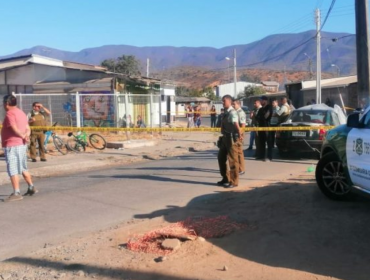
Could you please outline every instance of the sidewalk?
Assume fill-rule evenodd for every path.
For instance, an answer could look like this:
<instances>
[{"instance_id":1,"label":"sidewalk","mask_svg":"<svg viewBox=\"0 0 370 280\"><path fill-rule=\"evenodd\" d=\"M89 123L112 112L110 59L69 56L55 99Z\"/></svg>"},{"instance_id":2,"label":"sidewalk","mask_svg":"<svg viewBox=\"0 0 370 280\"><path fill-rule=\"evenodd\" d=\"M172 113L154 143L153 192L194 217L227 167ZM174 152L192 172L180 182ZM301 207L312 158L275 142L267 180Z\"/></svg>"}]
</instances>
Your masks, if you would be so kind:
<instances>
[{"instance_id":1,"label":"sidewalk","mask_svg":"<svg viewBox=\"0 0 370 280\"><path fill-rule=\"evenodd\" d=\"M64 156L55 150L47 154L47 162L28 162L28 167L30 172L34 178L48 177L82 172L95 169L104 168L108 166L132 164L136 162L147 161L182 155L186 153L210 149L215 147L215 142L218 136L218 133L202 132L195 132L191 133L183 132L165 132L159 139L141 140L133 140L124 143L124 149L107 149L100 151L88 148L86 152L80 153L71 152ZM6 171L5 159L1 156L0 161L0 185L8 184L10 181Z\"/></svg>"}]
</instances>

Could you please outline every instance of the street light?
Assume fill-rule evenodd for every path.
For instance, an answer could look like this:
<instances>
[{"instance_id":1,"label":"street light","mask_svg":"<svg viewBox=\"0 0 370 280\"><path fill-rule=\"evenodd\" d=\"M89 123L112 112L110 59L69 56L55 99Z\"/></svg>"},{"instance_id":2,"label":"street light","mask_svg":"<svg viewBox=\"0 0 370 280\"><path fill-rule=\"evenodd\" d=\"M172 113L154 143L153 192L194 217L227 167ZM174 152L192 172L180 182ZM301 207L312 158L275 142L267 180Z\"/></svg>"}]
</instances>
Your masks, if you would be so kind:
<instances>
[{"instance_id":1,"label":"street light","mask_svg":"<svg viewBox=\"0 0 370 280\"><path fill-rule=\"evenodd\" d=\"M340 68L335 64L331 64L331 67L336 67L337 69L337 77L341 76L340 75Z\"/></svg>"},{"instance_id":2,"label":"street light","mask_svg":"<svg viewBox=\"0 0 370 280\"><path fill-rule=\"evenodd\" d=\"M225 57L225 60L229 61L228 62L228 82L230 82L230 58L229 57Z\"/></svg>"},{"instance_id":3,"label":"street light","mask_svg":"<svg viewBox=\"0 0 370 280\"><path fill-rule=\"evenodd\" d=\"M236 49L234 49L233 65L234 71L234 98L237 98L237 80L236 63ZM225 57L226 60L232 60L228 57Z\"/></svg>"}]
</instances>

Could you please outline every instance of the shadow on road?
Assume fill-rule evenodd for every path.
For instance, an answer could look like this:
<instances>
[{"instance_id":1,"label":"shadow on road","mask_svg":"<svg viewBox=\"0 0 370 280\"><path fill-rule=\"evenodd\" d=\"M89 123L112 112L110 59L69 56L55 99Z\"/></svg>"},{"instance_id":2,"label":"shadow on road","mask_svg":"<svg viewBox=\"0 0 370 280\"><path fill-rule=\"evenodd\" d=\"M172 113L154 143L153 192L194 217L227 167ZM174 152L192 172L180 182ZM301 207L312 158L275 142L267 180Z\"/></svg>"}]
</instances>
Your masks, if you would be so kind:
<instances>
[{"instance_id":1,"label":"shadow on road","mask_svg":"<svg viewBox=\"0 0 370 280\"><path fill-rule=\"evenodd\" d=\"M112 279L136 279L149 280L153 279L174 280L190 280L190 278L179 277L166 275L158 273L152 273L137 271L122 269L108 267L94 266L83 264L76 263L74 264L67 264L62 262L54 261L50 261L42 259L31 258L23 257L16 257L5 261L7 262L18 263L28 265L35 267L43 267L56 270L61 272L82 270L87 273L91 275L95 275L94 278L101 279L101 277L106 277Z\"/></svg>"},{"instance_id":2,"label":"shadow on road","mask_svg":"<svg viewBox=\"0 0 370 280\"><path fill-rule=\"evenodd\" d=\"M202 181L196 181L179 179L171 178L163 176L155 175L148 175L141 174L137 175L92 175L88 177L91 178L107 178L128 179L136 179L153 181L168 182L181 183L197 185L210 186L215 186L215 183L206 182Z\"/></svg>"},{"instance_id":3,"label":"shadow on road","mask_svg":"<svg viewBox=\"0 0 370 280\"><path fill-rule=\"evenodd\" d=\"M233 220L246 223L255 226L254 230L241 230L221 239L209 239L208 241L235 256L265 265L302 271L349 280L368 280L370 273L370 251L370 229L368 225L370 221L370 202L366 199L355 197L353 201L343 202L330 201L320 193L316 185L309 181L305 183L301 181L277 183L247 191L224 192L198 197L189 202L186 207L175 207L171 206L148 213L138 214L135 218L147 218L162 217L169 222L177 222L194 215L209 217L221 215L229 215Z\"/></svg>"},{"instance_id":4,"label":"shadow on road","mask_svg":"<svg viewBox=\"0 0 370 280\"><path fill-rule=\"evenodd\" d=\"M116 170L131 170L129 169L136 170L142 170L149 171L147 170L160 171L180 171L199 172L214 173L218 174L220 173L218 169L209 169L194 167L144 167L134 168L126 167L128 168L123 167L121 168L116 168Z\"/></svg>"}]
</instances>

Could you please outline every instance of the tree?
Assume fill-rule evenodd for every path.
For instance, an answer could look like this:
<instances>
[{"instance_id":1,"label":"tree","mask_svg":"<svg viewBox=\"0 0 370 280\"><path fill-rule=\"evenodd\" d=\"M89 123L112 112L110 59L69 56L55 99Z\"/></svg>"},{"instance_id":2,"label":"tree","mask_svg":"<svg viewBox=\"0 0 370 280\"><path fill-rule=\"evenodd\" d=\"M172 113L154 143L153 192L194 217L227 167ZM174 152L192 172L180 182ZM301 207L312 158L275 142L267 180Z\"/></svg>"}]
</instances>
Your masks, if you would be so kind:
<instances>
[{"instance_id":1,"label":"tree","mask_svg":"<svg viewBox=\"0 0 370 280\"><path fill-rule=\"evenodd\" d=\"M253 86L247 86L244 90L243 97L247 97L251 96L262 95L266 93L265 89L263 87Z\"/></svg>"},{"instance_id":2,"label":"tree","mask_svg":"<svg viewBox=\"0 0 370 280\"><path fill-rule=\"evenodd\" d=\"M240 76L240 81L249 82L255 83L259 82L257 77L253 76L249 76L249 75L245 73Z\"/></svg>"},{"instance_id":3,"label":"tree","mask_svg":"<svg viewBox=\"0 0 370 280\"><path fill-rule=\"evenodd\" d=\"M122 73L131 76L136 76L141 75L140 70L140 61L136 59L136 57L132 55L121 55L123 56L117 58L116 60L114 59L110 59L104 60L101 64L101 66L105 67L110 71L118 73Z\"/></svg>"},{"instance_id":4,"label":"tree","mask_svg":"<svg viewBox=\"0 0 370 280\"><path fill-rule=\"evenodd\" d=\"M213 101L214 101L218 100L217 96L216 96L213 88L211 87L207 87L203 89L204 95L207 98Z\"/></svg>"}]
</instances>

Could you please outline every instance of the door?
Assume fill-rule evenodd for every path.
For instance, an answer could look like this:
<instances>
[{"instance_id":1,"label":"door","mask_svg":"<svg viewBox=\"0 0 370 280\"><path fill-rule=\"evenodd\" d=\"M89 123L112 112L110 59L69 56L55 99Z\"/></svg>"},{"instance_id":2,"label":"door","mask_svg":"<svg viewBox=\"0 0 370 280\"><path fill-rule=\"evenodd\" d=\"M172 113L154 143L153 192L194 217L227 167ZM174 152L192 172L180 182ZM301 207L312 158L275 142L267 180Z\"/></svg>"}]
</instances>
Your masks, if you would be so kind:
<instances>
[{"instance_id":1,"label":"door","mask_svg":"<svg viewBox=\"0 0 370 280\"><path fill-rule=\"evenodd\" d=\"M351 179L354 185L370 191L370 111L368 111L366 115L362 117L361 121L364 125L364 128L353 128L349 133L347 139L346 151L348 168Z\"/></svg>"}]
</instances>

